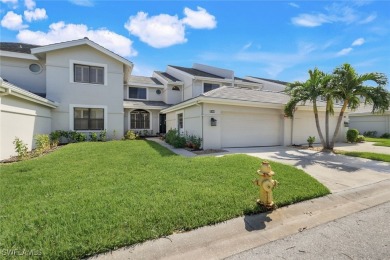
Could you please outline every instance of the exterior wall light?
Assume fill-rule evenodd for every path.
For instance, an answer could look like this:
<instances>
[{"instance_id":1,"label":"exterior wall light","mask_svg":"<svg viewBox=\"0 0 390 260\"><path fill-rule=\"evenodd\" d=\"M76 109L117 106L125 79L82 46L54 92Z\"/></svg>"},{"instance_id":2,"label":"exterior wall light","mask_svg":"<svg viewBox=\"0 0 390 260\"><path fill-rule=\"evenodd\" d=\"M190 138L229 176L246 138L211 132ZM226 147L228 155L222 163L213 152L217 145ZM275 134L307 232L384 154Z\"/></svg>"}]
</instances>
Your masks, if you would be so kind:
<instances>
[{"instance_id":1,"label":"exterior wall light","mask_svg":"<svg viewBox=\"0 0 390 260\"><path fill-rule=\"evenodd\" d=\"M211 118L211 126L217 126L217 120L215 118Z\"/></svg>"}]
</instances>

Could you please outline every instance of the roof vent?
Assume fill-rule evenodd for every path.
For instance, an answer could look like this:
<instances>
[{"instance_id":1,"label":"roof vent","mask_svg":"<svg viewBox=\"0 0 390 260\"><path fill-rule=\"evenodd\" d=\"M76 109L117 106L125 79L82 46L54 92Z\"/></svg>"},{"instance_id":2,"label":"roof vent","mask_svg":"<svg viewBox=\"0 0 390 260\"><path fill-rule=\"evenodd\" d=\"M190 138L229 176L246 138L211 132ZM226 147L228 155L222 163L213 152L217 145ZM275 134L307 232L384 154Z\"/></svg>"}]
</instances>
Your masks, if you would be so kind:
<instances>
[{"instance_id":1,"label":"roof vent","mask_svg":"<svg viewBox=\"0 0 390 260\"><path fill-rule=\"evenodd\" d=\"M89 40L89 38L88 37L84 37L84 39Z\"/></svg>"}]
</instances>

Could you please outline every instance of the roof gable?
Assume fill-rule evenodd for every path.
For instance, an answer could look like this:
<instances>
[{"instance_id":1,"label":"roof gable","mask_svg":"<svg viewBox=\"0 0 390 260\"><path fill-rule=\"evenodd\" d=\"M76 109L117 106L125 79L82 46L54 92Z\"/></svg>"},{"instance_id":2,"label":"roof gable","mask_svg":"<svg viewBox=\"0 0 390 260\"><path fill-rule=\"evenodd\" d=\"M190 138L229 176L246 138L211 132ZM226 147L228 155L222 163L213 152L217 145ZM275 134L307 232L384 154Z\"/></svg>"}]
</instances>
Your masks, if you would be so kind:
<instances>
[{"instance_id":1,"label":"roof gable","mask_svg":"<svg viewBox=\"0 0 390 260\"><path fill-rule=\"evenodd\" d=\"M83 45L87 45L109 56L130 67L133 67L133 63L119 55L111 51L92 41L87 38L83 38L83 39L76 40L58 43L48 45L34 48L31 49L31 53L36 55L44 53L61 49L79 46Z\"/></svg>"}]
</instances>

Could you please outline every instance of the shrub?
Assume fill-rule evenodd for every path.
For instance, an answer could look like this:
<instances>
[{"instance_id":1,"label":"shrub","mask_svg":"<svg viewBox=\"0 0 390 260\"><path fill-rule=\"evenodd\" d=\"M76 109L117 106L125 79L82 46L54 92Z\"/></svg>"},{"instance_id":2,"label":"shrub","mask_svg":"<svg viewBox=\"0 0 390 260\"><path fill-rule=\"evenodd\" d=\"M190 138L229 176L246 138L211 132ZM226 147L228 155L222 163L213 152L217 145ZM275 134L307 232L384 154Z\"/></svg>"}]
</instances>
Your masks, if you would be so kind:
<instances>
[{"instance_id":1,"label":"shrub","mask_svg":"<svg viewBox=\"0 0 390 260\"><path fill-rule=\"evenodd\" d=\"M107 137L107 131L105 130L103 130L99 132L99 141L105 142Z\"/></svg>"},{"instance_id":2,"label":"shrub","mask_svg":"<svg viewBox=\"0 0 390 260\"><path fill-rule=\"evenodd\" d=\"M390 138L390 133L383 133L385 134L381 135L381 138Z\"/></svg>"},{"instance_id":3,"label":"shrub","mask_svg":"<svg viewBox=\"0 0 390 260\"><path fill-rule=\"evenodd\" d=\"M370 137L375 138L377 135L377 131L366 131L362 134L366 137Z\"/></svg>"},{"instance_id":4,"label":"shrub","mask_svg":"<svg viewBox=\"0 0 390 260\"><path fill-rule=\"evenodd\" d=\"M315 136L309 136L307 140L309 147L314 147L312 146L315 141L316 137L315 139Z\"/></svg>"},{"instance_id":5,"label":"shrub","mask_svg":"<svg viewBox=\"0 0 390 260\"><path fill-rule=\"evenodd\" d=\"M43 134L39 134L41 135L36 135L34 136L36 148L35 151L38 155L44 153L44 152L49 150L50 148L50 139L49 135Z\"/></svg>"},{"instance_id":6,"label":"shrub","mask_svg":"<svg viewBox=\"0 0 390 260\"><path fill-rule=\"evenodd\" d=\"M28 151L27 144L25 144L22 140L17 137L15 137L15 141L14 139L13 143L15 146L15 151L18 155L18 158L21 160L27 157L28 155Z\"/></svg>"},{"instance_id":7,"label":"shrub","mask_svg":"<svg viewBox=\"0 0 390 260\"><path fill-rule=\"evenodd\" d=\"M198 137L195 135L186 135L186 146L193 149L198 150L199 150L202 144L202 138Z\"/></svg>"},{"instance_id":8,"label":"shrub","mask_svg":"<svg viewBox=\"0 0 390 260\"><path fill-rule=\"evenodd\" d=\"M352 143L356 142L357 138L359 134L359 131L356 129L349 129L347 132L347 141Z\"/></svg>"},{"instance_id":9,"label":"shrub","mask_svg":"<svg viewBox=\"0 0 390 260\"><path fill-rule=\"evenodd\" d=\"M173 140L171 144L173 147L178 148L184 148L186 144L186 138L181 136L177 135Z\"/></svg>"},{"instance_id":10,"label":"shrub","mask_svg":"<svg viewBox=\"0 0 390 260\"><path fill-rule=\"evenodd\" d=\"M358 135L357 140L356 138L356 142L361 143L365 141L365 137L362 135Z\"/></svg>"},{"instance_id":11,"label":"shrub","mask_svg":"<svg viewBox=\"0 0 390 260\"><path fill-rule=\"evenodd\" d=\"M59 143L60 139L62 135L62 131L58 130L57 130L55 131L54 131L49 135L50 139L51 146L56 147Z\"/></svg>"},{"instance_id":12,"label":"shrub","mask_svg":"<svg viewBox=\"0 0 390 260\"><path fill-rule=\"evenodd\" d=\"M178 131L175 129L170 129L166 134L165 138L165 142L169 144L173 144L172 143L176 136L178 136Z\"/></svg>"},{"instance_id":13,"label":"shrub","mask_svg":"<svg viewBox=\"0 0 390 260\"><path fill-rule=\"evenodd\" d=\"M98 140L98 136L96 132L91 132L90 135L90 140L93 142L97 142Z\"/></svg>"},{"instance_id":14,"label":"shrub","mask_svg":"<svg viewBox=\"0 0 390 260\"><path fill-rule=\"evenodd\" d=\"M128 131L127 131L124 137L125 140L135 140L139 138L139 137L134 131L130 130Z\"/></svg>"}]
</instances>

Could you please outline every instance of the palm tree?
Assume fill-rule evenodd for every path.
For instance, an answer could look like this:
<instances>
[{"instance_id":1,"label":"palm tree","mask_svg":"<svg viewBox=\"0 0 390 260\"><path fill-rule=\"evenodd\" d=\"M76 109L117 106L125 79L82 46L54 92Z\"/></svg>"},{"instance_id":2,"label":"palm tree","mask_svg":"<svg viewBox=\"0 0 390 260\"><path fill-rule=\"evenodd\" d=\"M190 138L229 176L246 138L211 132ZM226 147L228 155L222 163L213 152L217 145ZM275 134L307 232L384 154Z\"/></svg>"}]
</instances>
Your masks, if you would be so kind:
<instances>
[{"instance_id":1,"label":"palm tree","mask_svg":"<svg viewBox=\"0 0 390 260\"><path fill-rule=\"evenodd\" d=\"M285 92L291 96L290 100L287 104L285 108L285 114L290 117L293 117L296 106L300 103L312 102L313 106L313 110L315 118L315 122L321 143L325 148L325 143L323 135L320 126L318 113L317 102L318 97L323 96L323 80L326 75L321 71L317 67L313 71L311 70L308 71L309 75L309 79L307 81L303 82L296 81L296 82L289 84L285 91Z\"/></svg>"},{"instance_id":2,"label":"palm tree","mask_svg":"<svg viewBox=\"0 0 390 260\"><path fill-rule=\"evenodd\" d=\"M333 73L333 89L332 94L333 98L337 98L344 101L339 114L335 131L331 142L329 148L333 149L335 141L339 131L342 119L347 108L348 107L353 110L359 107L361 103L360 97L364 99L364 103L373 105L372 112L380 112L382 113L390 107L390 93L383 87L389 82L385 74L376 72L359 75L350 64L344 64L341 66L336 68ZM364 85L366 81L374 81L379 86L373 87Z\"/></svg>"}]
</instances>

